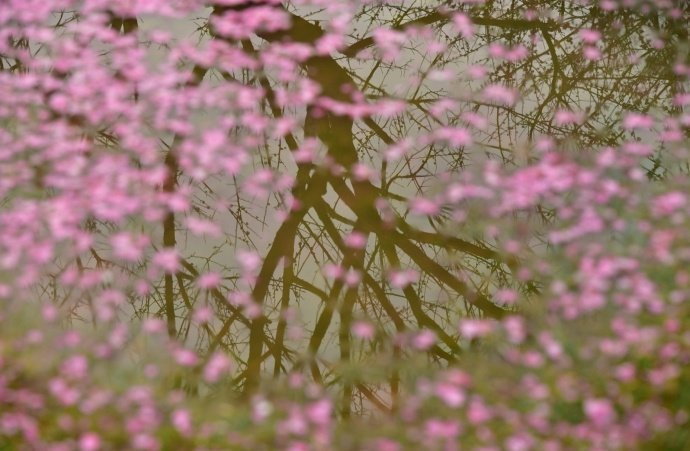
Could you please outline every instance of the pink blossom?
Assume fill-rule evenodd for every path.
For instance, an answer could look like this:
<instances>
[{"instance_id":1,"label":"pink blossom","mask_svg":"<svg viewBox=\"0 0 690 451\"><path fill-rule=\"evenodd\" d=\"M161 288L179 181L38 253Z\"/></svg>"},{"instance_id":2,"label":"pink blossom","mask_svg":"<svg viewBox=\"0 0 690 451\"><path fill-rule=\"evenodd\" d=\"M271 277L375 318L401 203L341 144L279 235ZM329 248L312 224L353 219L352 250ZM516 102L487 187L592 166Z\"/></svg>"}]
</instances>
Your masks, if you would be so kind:
<instances>
[{"instance_id":1,"label":"pink blossom","mask_svg":"<svg viewBox=\"0 0 690 451\"><path fill-rule=\"evenodd\" d=\"M383 57L385 60L392 61L399 55L402 45L407 41L407 36L403 33L390 29L378 28L373 32L373 37L376 44L383 52Z\"/></svg>"},{"instance_id":2,"label":"pink blossom","mask_svg":"<svg viewBox=\"0 0 690 451\"><path fill-rule=\"evenodd\" d=\"M412 149L413 145L412 140L406 139L398 142L388 147L384 152L385 159L388 161L394 161L401 158L407 154Z\"/></svg>"},{"instance_id":3,"label":"pink blossom","mask_svg":"<svg viewBox=\"0 0 690 451\"><path fill-rule=\"evenodd\" d=\"M518 95L516 91L503 85L496 84L492 84L485 87L482 93L483 97L488 101L508 106L512 106L518 101Z\"/></svg>"},{"instance_id":4,"label":"pink blossom","mask_svg":"<svg viewBox=\"0 0 690 451\"><path fill-rule=\"evenodd\" d=\"M473 142L472 137L468 130L460 127L445 127L436 130L435 134L437 138L446 140L450 145L455 147L464 146L470 146Z\"/></svg>"},{"instance_id":5,"label":"pink blossom","mask_svg":"<svg viewBox=\"0 0 690 451\"><path fill-rule=\"evenodd\" d=\"M430 348L437 342L437 337L435 333L431 330L425 329L416 334L413 338L413 342L412 343L415 348L419 350L425 350Z\"/></svg>"},{"instance_id":6,"label":"pink blossom","mask_svg":"<svg viewBox=\"0 0 690 451\"><path fill-rule=\"evenodd\" d=\"M328 424L331 420L332 405L329 399L321 399L312 403L307 406L305 412L308 419L313 423L319 425L323 425Z\"/></svg>"},{"instance_id":7,"label":"pink blossom","mask_svg":"<svg viewBox=\"0 0 690 451\"><path fill-rule=\"evenodd\" d=\"M148 434L142 434L133 435L131 442L134 449L146 451L156 451L160 450L160 444L156 438Z\"/></svg>"},{"instance_id":8,"label":"pink blossom","mask_svg":"<svg viewBox=\"0 0 690 451\"><path fill-rule=\"evenodd\" d=\"M468 75L469 75L471 79L479 80L485 78L488 72L487 68L483 66L479 65L473 65L468 68Z\"/></svg>"},{"instance_id":9,"label":"pink blossom","mask_svg":"<svg viewBox=\"0 0 690 451\"><path fill-rule=\"evenodd\" d=\"M278 428L281 433L292 434L300 436L306 434L308 430L308 425L306 420L300 410L296 408L291 408L287 419L279 424Z\"/></svg>"},{"instance_id":10,"label":"pink blossom","mask_svg":"<svg viewBox=\"0 0 690 451\"><path fill-rule=\"evenodd\" d=\"M434 394L448 406L452 408L459 407L464 404L466 397L465 393L463 389L453 384L445 383L438 383L434 388Z\"/></svg>"},{"instance_id":11,"label":"pink blossom","mask_svg":"<svg viewBox=\"0 0 690 451\"><path fill-rule=\"evenodd\" d=\"M148 318L143 323L143 330L149 333L163 333L166 329L165 322L159 319L153 318Z\"/></svg>"},{"instance_id":12,"label":"pink blossom","mask_svg":"<svg viewBox=\"0 0 690 451\"><path fill-rule=\"evenodd\" d=\"M176 249L172 248L170 249L164 249L160 250L154 255L153 260L153 264L165 271L167 273L174 273L178 271L180 266L178 253Z\"/></svg>"},{"instance_id":13,"label":"pink blossom","mask_svg":"<svg viewBox=\"0 0 690 451\"><path fill-rule=\"evenodd\" d=\"M359 338L369 340L373 338L375 334L375 330L374 326L367 322L362 321L358 321L352 324L352 333Z\"/></svg>"},{"instance_id":14,"label":"pink blossom","mask_svg":"<svg viewBox=\"0 0 690 451\"><path fill-rule=\"evenodd\" d=\"M611 403L608 399L600 398L589 398L584 401L584 412L588 419L595 427L602 428L610 426L616 420L616 413Z\"/></svg>"},{"instance_id":15,"label":"pink blossom","mask_svg":"<svg viewBox=\"0 0 690 451\"><path fill-rule=\"evenodd\" d=\"M601 38L601 34L599 31L592 29L581 29L578 33L578 35L582 41L588 44L594 44L598 42Z\"/></svg>"},{"instance_id":16,"label":"pink blossom","mask_svg":"<svg viewBox=\"0 0 690 451\"><path fill-rule=\"evenodd\" d=\"M192 433L192 424L190 412L185 409L177 409L172 412L171 417L171 421L176 430L183 436L190 436Z\"/></svg>"},{"instance_id":17,"label":"pink blossom","mask_svg":"<svg viewBox=\"0 0 690 451\"><path fill-rule=\"evenodd\" d=\"M510 305L515 304L519 296L517 292L513 290L509 289L501 289L496 292L494 296L497 302L505 303Z\"/></svg>"},{"instance_id":18,"label":"pink blossom","mask_svg":"<svg viewBox=\"0 0 690 451\"><path fill-rule=\"evenodd\" d=\"M362 163L358 163L352 166L352 173L354 178L359 181L373 181L376 177L376 173L374 169Z\"/></svg>"},{"instance_id":19,"label":"pink blossom","mask_svg":"<svg viewBox=\"0 0 690 451\"><path fill-rule=\"evenodd\" d=\"M491 411L484 402L477 398L473 398L469 403L467 412L467 416L468 420L471 424L476 425L483 423L491 419L493 415Z\"/></svg>"},{"instance_id":20,"label":"pink blossom","mask_svg":"<svg viewBox=\"0 0 690 451\"><path fill-rule=\"evenodd\" d=\"M219 273L215 272L210 272L201 275L198 279L197 283L199 287L206 290L216 288L221 282L221 277Z\"/></svg>"},{"instance_id":21,"label":"pink blossom","mask_svg":"<svg viewBox=\"0 0 690 451\"><path fill-rule=\"evenodd\" d=\"M463 320L460 322L459 329L461 335L465 338L470 340L476 338L485 336L489 334L494 330L495 324L494 322L486 320L471 320Z\"/></svg>"},{"instance_id":22,"label":"pink blossom","mask_svg":"<svg viewBox=\"0 0 690 451\"><path fill-rule=\"evenodd\" d=\"M248 273L253 272L258 269L261 263L261 257L254 251L242 250L237 251L237 255L239 263L244 271Z\"/></svg>"},{"instance_id":23,"label":"pink blossom","mask_svg":"<svg viewBox=\"0 0 690 451\"><path fill-rule=\"evenodd\" d=\"M89 432L82 435L79 440L79 447L80 451L96 451L101 449L101 440L99 435L93 432Z\"/></svg>"},{"instance_id":24,"label":"pink blossom","mask_svg":"<svg viewBox=\"0 0 690 451\"><path fill-rule=\"evenodd\" d=\"M206 306L202 306L194 310L193 317L194 321L200 324L206 324L210 322L214 317L214 312L210 307Z\"/></svg>"},{"instance_id":25,"label":"pink blossom","mask_svg":"<svg viewBox=\"0 0 690 451\"><path fill-rule=\"evenodd\" d=\"M173 351L174 358L177 363L182 366L195 366L198 361L198 357L196 353L190 350L183 348L178 348Z\"/></svg>"},{"instance_id":26,"label":"pink blossom","mask_svg":"<svg viewBox=\"0 0 690 451\"><path fill-rule=\"evenodd\" d=\"M371 105L370 108L371 114L375 114L375 115L380 117L387 118L393 117L403 113L407 107L407 103L405 102L394 100L385 100L379 101Z\"/></svg>"},{"instance_id":27,"label":"pink blossom","mask_svg":"<svg viewBox=\"0 0 690 451\"><path fill-rule=\"evenodd\" d=\"M127 261L138 261L143 255L143 250L148 244L148 238L142 235L135 237L126 232L121 232L111 236L111 242L115 256Z\"/></svg>"},{"instance_id":28,"label":"pink blossom","mask_svg":"<svg viewBox=\"0 0 690 451\"><path fill-rule=\"evenodd\" d=\"M85 356L79 355L75 355L66 359L63 363L61 367L61 373L66 377L70 379L76 379L74 380L82 379L87 376L88 370L88 362Z\"/></svg>"},{"instance_id":29,"label":"pink blossom","mask_svg":"<svg viewBox=\"0 0 690 451\"><path fill-rule=\"evenodd\" d=\"M521 60L528 56L529 52L527 48L521 45L516 46L511 48L503 46L502 44L496 42L489 45L488 50L490 56L494 58L501 58L511 62L516 62Z\"/></svg>"},{"instance_id":30,"label":"pink blossom","mask_svg":"<svg viewBox=\"0 0 690 451\"><path fill-rule=\"evenodd\" d=\"M669 215L677 211L686 205L687 202L685 194L677 191L673 191L656 197L652 202L652 210L656 215L661 216Z\"/></svg>"},{"instance_id":31,"label":"pink blossom","mask_svg":"<svg viewBox=\"0 0 690 451\"><path fill-rule=\"evenodd\" d=\"M335 51L338 51L344 47L344 40L341 34L326 34L317 41L315 47L317 53L322 55L329 54Z\"/></svg>"},{"instance_id":32,"label":"pink blossom","mask_svg":"<svg viewBox=\"0 0 690 451\"><path fill-rule=\"evenodd\" d=\"M360 271L350 268L344 275L343 280L347 286L351 287L355 287L360 284L362 279L362 275Z\"/></svg>"},{"instance_id":33,"label":"pink blossom","mask_svg":"<svg viewBox=\"0 0 690 451\"><path fill-rule=\"evenodd\" d=\"M420 197L413 199L410 203L410 207L412 212L416 214L423 215L434 215L438 214L440 210L440 206L438 202L430 199Z\"/></svg>"},{"instance_id":34,"label":"pink blossom","mask_svg":"<svg viewBox=\"0 0 690 451\"><path fill-rule=\"evenodd\" d=\"M388 272L388 279L392 287L397 288L403 288L417 282L419 278L419 274L416 270L412 269L407 269L403 270L392 270Z\"/></svg>"},{"instance_id":35,"label":"pink blossom","mask_svg":"<svg viewBox=\"0 0 690 451\"><path fill-rule=\"evenodd\" d=\"M397 442L391 439L377 439L376 442L375 449L381 451L400 451L401 447Z\"/></svg>"},{"instance_id":36,"label":"pink blossom","mask_svg":"<svg viewBox=\"0 0 690 451\"><path fill-rule=\"evenodd\" d=\"M273 411L273 405L265 399L259 397L252 400L252 420L256 423L260 423L264 421Z\"/></svg>"},{"instance_id":37,"label":"pink blossom","mask_svg":"<svg viewBox=\"0 0 690 451\"><path fill-rule=\"evenodd\" d=\"M328 263L322 267L323 274L330 279L339 279L345 275L345 270L341 266L332 263Z\"/></svg>"},{"instance_id":38,"label":"pink blossom","mask_svg":"<svg viewBox=\"0 0 690 451\"><path fill-rule=\"evenodd\" d=\"M581 113L574 112L569 110L558 110L554 117L554 122L558 125L580 124L584 122L585 116Z\"/></svg>"},{"instance_id":39,"label":"pink blossom","mask_svg":"<svg viewBox=\"0 0 690 451\"><path fill-rule=\"evenodd\" d=\"M345 245L353 249L365 249L367 241L367 236L359 231L354 231L344 237L344 241Z\"/></svg>"},{"instance_id":40,"label":"pink blossom","mask_svg":"<svg viewBox=\"0 0 690 451\"><path fill-rule=\"evenodd\" d=\"M585 46L582 50L584 58L591 61L597 61L602 58L602 54L601 50L594 46Z\"/></svg>"},{"instance_id":41,"label":"pink blossom","mask_svg":"<svg viewBox=\"0 0 690 451\"><path fill-rule=\"evenodd\" d=\"M425 427L425 432L429 437L436 438L451 439L457 437L460 432L460 425L455 421L450 420L446 421L431 419L426 422Z\"/></svg>"},{"instance_id":42,"label":"pink blossom","mask_svg":"<svg viewBox=\"0 0 690 451\"><path fill-rule=\"evenodd\" d=\"M462 114L462 119L470 125L480 130L484 130L488 124L487 118L483 115L472 112L466 112Z\"/></svg>"},{"instance_id":43,"label":"pink blossom","mask_svg":"<svg viewBox=\"0 0 690 451\"><path fill-rule=\"evenodd\" d=\"M539 335L538 340L539 342L548 356L553 359L559 359L563 354L563 347L549 332L543 332Z\"/></svg>"},{"instance_id":44,"label":"pink blossom","mask_svg":"<svg viewBox=\"0 0 690 451\"><path fill-rule=\"evenodd\" d=\"M216 352L209 359L204 368L203 376L205 381L209 383L214 383L220 380L221 376L232 370L232 362L224 354Z\"/></svg>"},{"instance_id":45,"label":"pink blossom","mask_svg":"<svg viewBox=\"0 0 690 451\"><path fill-rule=\"evenodd\" d=\"M241 39L248 38L254 33L260 31L274 32L289 27L289 16L278 9L267 6L255 6L240 12L231 11L220 17L213 17L212 24L215 30L218 34L236 39Z\"/></svg>"},{"instance_id":46,"label":"pink blossom","mask_svg":"<svg viewBox=\"0 0 690 451\"><path fill-rule=\"evenodd\" d=\"M64 406L71 406L77 403L81 395L79 390L72 387L62 379L58 378L50 379L48 386L50 392L54 398Z\"/></svg>"},{"instance_id":47,"label":"pink blossom","mask_svg":"<svg viewBox=\"0 0 690 451\"><path fill-rule=\"evenodd\" d=\"M308 451L310 450L310 446L306 443L301 441L296 441L298 442L292 442L287 450L290 451Z\"/></svg>"},{"instance_id":48,"label":"pink blossom","mask_svg":"<svg viewBox=\"0 0 690 451\"><path fill-rule=\"evenodd\" d=\"M49 304L44 304L46 305L42 306L41 313L44 320L48 322L51 322L57 319L59 313L57 307L56 309L55 305Z\"/></svg>"},{"instance_id":49,"label":"pink blossom","mask_svg":"<svg viewBox=\"0 0 690 451\"><path fill-rule=\"evenodd\" d=\"M517 434L511 436L506 440L506 444L505 448L509 451L527 451L534 448L532 441L529 437L524 435Z\"/></svg>"},{"instance_id":50,"label":"pink blossom","mask_svg":"<svg viewBox=\"0 0 690 451\"><path fill-rule=\"evenodd\" d=\"M186 224L190 231L195 234L200 235L207 235L213 237L217 237L221 236L221 231L219 227L216 223L198 217L190 216L186 218Z\"/></svg>"},{"instance_id":51,"label":"pink blossom","mask_svg":"<svg viewBox=\"0 0 690 451\"><path fill-rule=\"evenodd\" d=\"M648 115L644 114L632 113L627 113L623 119L623 127L628 130L639 129L647 129L651 128L654 124L654 118Z\"/></svg>"},{"instance_id":52,"label":"pink blossom","mask_svg":"<svg viewBox=\"0 0 690 451\"><path fill-rule=\"evenodd\" d=\"M635 376L636 372L634 365L630 363L626 363L621 365L616 368L615 373L616 378L624 382L629 382L633 380Z\"/></svg>"},{"instance_id":53,"label":"pink blossom","mask_svg":"<svg viewBox=\"0 0 690 451\"><path fill-rule=\"evenodd\" d=\"M457 13L453 15L453 22L457 30L461 36L465 39L471 39L474 35L475 32L473 24L470 18L466 14L462 13Z\"/></svg>"}]
</instances>

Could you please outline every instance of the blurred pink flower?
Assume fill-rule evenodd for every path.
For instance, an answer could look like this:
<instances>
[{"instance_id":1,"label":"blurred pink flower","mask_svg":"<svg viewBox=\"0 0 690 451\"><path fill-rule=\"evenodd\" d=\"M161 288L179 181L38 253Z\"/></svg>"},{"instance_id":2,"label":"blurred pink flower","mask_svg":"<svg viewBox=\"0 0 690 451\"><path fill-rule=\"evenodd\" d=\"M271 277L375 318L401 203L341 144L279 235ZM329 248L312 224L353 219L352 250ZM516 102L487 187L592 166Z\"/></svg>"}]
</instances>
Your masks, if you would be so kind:
<instances>
[{"instance_id":1,"label":"blurred pink flower","mask_svg":"<svg viewBox=\"0 0 690 451\"><path fill-rule=\"evenodd\" d=\"M180 266L179 257L177 250L173 248L169 249L164 249L160 250L154 255L153 260L153 264L158 267L162 269L167 273L174 273L178 271Z\"/></svg>"},{"instance_id":2,"label":"blurred pink flower","mask_svg":"<svg viewBox=\"0 0 690 451\"><path fill-rule=\"evenodd\" d=\"M471 39L474 35L475 31L474 26L469 16L463 13L457 13L452 16L453 23L455 27L461 36L465 39Z\"/></svg>"},{"instance_id":3,"label":"blurred pink flower","mask_svg":"<svg viewBox=\"0 0 690 451\"><path fill-rule=\"evenodd\" d=\"M435 385L434 392L438 398L442 400L446 405L452 408L460 407L464 404L466 397L464 390L456 385L445 382L440 382Z\"/></svg>"},{"instance_id":4,"label":"blurred pink flower","mask_svg":"<svg viewBox=\"0 0 690 451\"><path fill-rule=\"evenodd\" d=\"M412 340L412 344L416 349L421 350L425 350L430 348L437 342L437 337L435 333L430 330L426 329L420 331L414 335Z\"/></svg>"},{"instance_id":5,"label":"blurred pink flower","mask_svg":"<svg viewBox=\"0 0 690 451\"><path fill-rule=\"evenodd\" d=\"M175 409L171 415L171 422L177 431L183 436L190 436L192 433L192 423L191 416L188 410L184 409Z\"/></svg>"},{"instance_id":6,"label":"blurred pink flower","mask_svg":"<svg viewBox=\"0 0 690 451\"><path fill-rule=\"evenodd\" d=\"M460 334L465 338L470 340L476 338L485 336L491 333L497 324L493 321L487 320L481 320L467 319L465 320L461 320L459 327Z\"/></svg>"},{"instance_id":7,"label":"blurred pink flower","mask_svg":"<svg viewBox=\"0 0 690 451\"><path fill-rule=\"evenodd\" d=\"M216 352L209 359L204 368L203 376L205 381L209 383L216 383L224 374L229 373L232 369L232 364L229 358L222 353Z\"/></svg>"},{"instance_id":8,"label":"blurred pink flower","mask_svg":"<svg viewBox=\"0 0 690 451\"><path fill-rule=\"evenodd\" d=\"M375 334L375 330L374 326L367 322L361 321L356 321L352 326L352 333L359 338L368 340L373 338Z\"/></svg>"},{"instance_id":9,"label":"blurred pink flower","mask_svg":"<svg viewBox=\"0 0 690 451\"><path fill-rule=\"evenodd\" d=\"M221 282L221 275L216 272L209 272L204 274L203 274L197 279L197 283L200 288L207 290L215 288L219 286Z\"/></svg>"},{"instance_id":10,"label":"blurred pink flower","mask_svg":"<svg viewBox=\"0 0 690 451\"><path fill-rule=\"evenodd\" d=\"M366 245L367 241L367 236L363 233L356 231L354 231L344 237L344 241L345 245L353 249L364 249Z\"/></svg>"},{"instance_id":11,"label":"blurred pink flower","mask_svg":"<svg viewBox=\"0 0 690 451\"><path fill-rule=\"evenodd\" d=\"M418 281L419 277L418 271L413 269L406 269L402 270L392 270L388 271L388 278L389 282L393 288L403 288L408 286Z\"/></svg>"},{"instance_id":12,"label":"blurred pink flower","mask_svg":"<svg viewBox=\"0 0 690 451\"><path fill-rule=\"evenodd\" d=\"M211 221L199 217L191 216L186 217L186 224L191 232L197 235L207 235L213 237L217 237L221 236L221 231L219 226L215 223Z\"/></svg>"},{"instance_id":13,"label":"blurred pink flower","mask_svg":"<svg viewBox=\"0 0 690 451\"><path fill-rule=\"evenodd\" d=\"M426 422L425 427L425 431L426 435L432 438L451 439L457 437L460 432L460 426L457 421L447 420L431 419Z\"/></svg>"},{"instance_id":14,"label":"blurred pink flower","mask_svg":"<svg viewBox=\"0 0 690 451\"><path fill-rule=\"evenodd\" d=\"M79 451L96 451L101 449L101 439L99 435L93 432L87 432L80 437L79 442Z\"/></svg>"},{"instance_id":15,"label":"blurred pink flower","mask_svg":"<svg viewBox=\"0 0 690 451\"><path fill-rule=\"evenodd\" d=\"M512 106L518 101L518 93L514 89L498 84L490 84L484 88L482 94L485 99L490 102L493 102L507 106Z\"/></svg>"},{"instance_id":16,"label":"blurred pink flower","mask_svg":"<svg viewBox=\"0 0 690 451\"><path fill-rule=\"evenodd\" d=\"M413 199L410 203L410 208L413 213L420 215L437 215L440 211L440 206L438 202L433 200L421 197Z\"/></svg>"},{"instance_id":17,"label":"blurred pink flower","mask_svg":"<svg viewBox=\"0 0 690 451\"><path fill-rule=\"evenodd\" d=\"M654 117L645 114L633 113L626 113L623 119L623 127L628 130L641 129L648 129L653 127L654 123Z\"/></svg>"},{"instance_id":18,"label":"blurred pink flower","mask_svg":"<svg viewBox=\"0 0 690 451\"><path fill-rule=\"evenodd\" d=\"M199 360L199 358L196 353L190 350L183 348L178 348L173 351L173 355L177 363L182 366L193 366L197 364Z\"/></svg>"},{"instance_id":19,"label":"blurred pink flower","mask_svg":"<svg viewBox=\"0 0 690 451\"><path fill-rule=\"evenodd\" d=\"M602 428L610 426L616 420L616 413L611 403L608 399L600 398L589 398L584 401L584 411L587 418L595 427Z\"/></svg>"},{"instance_id":20,"label":"blurred pink flower","mask_svg":"<svg viewBox=\"0 0 690 451\"><path fill-rule=\"evenodd\" d=\"M601 34L598 30L590 29L581 29L578 33L578 35L582 41L588 44L594 44L601 40Z\"/></svg>"},{"instance_id":21,"label":"blurred pink flower","mask_svg":"<svg viewBox=\"0 0 690 451\"><path fill-rule=\"evenodd\" d=\"M305 412L308 419L313 423L319 425L325 425L331 423L332 405L331 400L325 399L321 399L307 405Z\"/></svg>"}]
</instances>

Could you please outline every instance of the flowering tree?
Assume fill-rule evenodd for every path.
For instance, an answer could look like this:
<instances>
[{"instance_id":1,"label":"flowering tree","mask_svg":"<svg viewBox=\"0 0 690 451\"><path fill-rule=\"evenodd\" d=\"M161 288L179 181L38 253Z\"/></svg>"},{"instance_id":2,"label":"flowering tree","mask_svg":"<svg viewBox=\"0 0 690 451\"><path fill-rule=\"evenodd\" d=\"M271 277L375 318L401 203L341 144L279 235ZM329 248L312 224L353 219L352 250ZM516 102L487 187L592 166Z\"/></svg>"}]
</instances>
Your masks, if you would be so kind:
<instances>
[{"instance_id":1,"label":"flowering tree","mask_svg":"<svg viewBox=\"0 0 690 451\"><path fill-rule=\"evenodd\" d=\"M687 202L688 142L688 8L683 2L377 1L190 0L125 2L12 0L0 9L0 293L4 303L0 315L0 444L13 449L398 449L439 448L528 449L661 447L680 450L687 446L688 346Z\"/></svg>"}]
</instances>

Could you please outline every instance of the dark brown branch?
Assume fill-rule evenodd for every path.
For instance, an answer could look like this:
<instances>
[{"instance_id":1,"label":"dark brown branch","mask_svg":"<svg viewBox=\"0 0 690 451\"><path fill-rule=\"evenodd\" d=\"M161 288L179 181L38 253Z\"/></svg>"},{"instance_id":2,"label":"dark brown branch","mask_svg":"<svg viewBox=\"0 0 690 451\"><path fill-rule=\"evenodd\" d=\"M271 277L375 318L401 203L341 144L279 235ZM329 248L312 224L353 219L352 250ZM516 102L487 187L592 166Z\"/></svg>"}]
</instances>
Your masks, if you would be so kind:
<instances>
[{"instance_id":1,"label":"dark brown branch","mask_svg":"<svg viewBox=\"0 0 690 451\"><path fill-rule=\"evenodd\" d=\"M490 300L480 293L474 292L463 282L458 278L454 276L439 264L428 256L416 245L399 233L391 233L391 238L394 244L402 250L423 270L427 272L435 278L463 296L466 301L480 309L486 315L493 318L499 319L505 316L508 312L492 303Z\"/></svg>"},{"instance_id":2,"label":"dark brown branch","mask_svg":"<svg viewBox=\"0 0 690 451\"><path fill-rule=\"evenodd\" d=\"M533 30L554 29L557 24L537 21L514 19L501 19L486 17L471 17L471 21L476 25L487 26L523 31L528 30ZM397 31L402 31L413 27L431 25L437 23L446 23L451 17L452 12L444 13L437 11L391 28ZM367 37L347 47L342 54L348 57L354 57L360 52L374 45L374 41L373 37Z\"/></svg>"},{"instance_id":3,"label":"dark brown branch","mask_svg":"<svg viewBox=\"0 0 690 451\"><path fill-rule=\"evenodd\" d=\"M252 292L252 299L259 305L263 305L269 285L279 261L284 257L292 258L292 251L297 230L304 217L313 204L324 194L326 186L325 176L319 172L308 178L308 171L303 167L298 171L297 184L292 192L294 198L300 200L300 207L291 213L290 217L282 224L276 233L274 240L265 258L257 278L256 284ZM262 314L259 318L253 320L250 327L250 334L248 364L248 377L245 386L245 390L248 394L258 387L260 372L260 360L264 338L264 326L267 318Z\"/></svg>"},{"instance_id":4,"label":"dark brown branch","mask_svg":"<svg viewBox=\"0 0 690 451\"><path fill-rule=\"evenodd\" d=\"M451 350L455 354L460 354L462 351L458 344L456 339L447 334L443 328L424 312L422 302L417 293L411 285L408 285L403 288L403 292L413 314L417 320L419 325L434 331L438 336ZM388 238L382 237L381 240L383 250L391 265L396 268L400 268L400 262L397 253Z\"/></svg>"}]
</instances>

